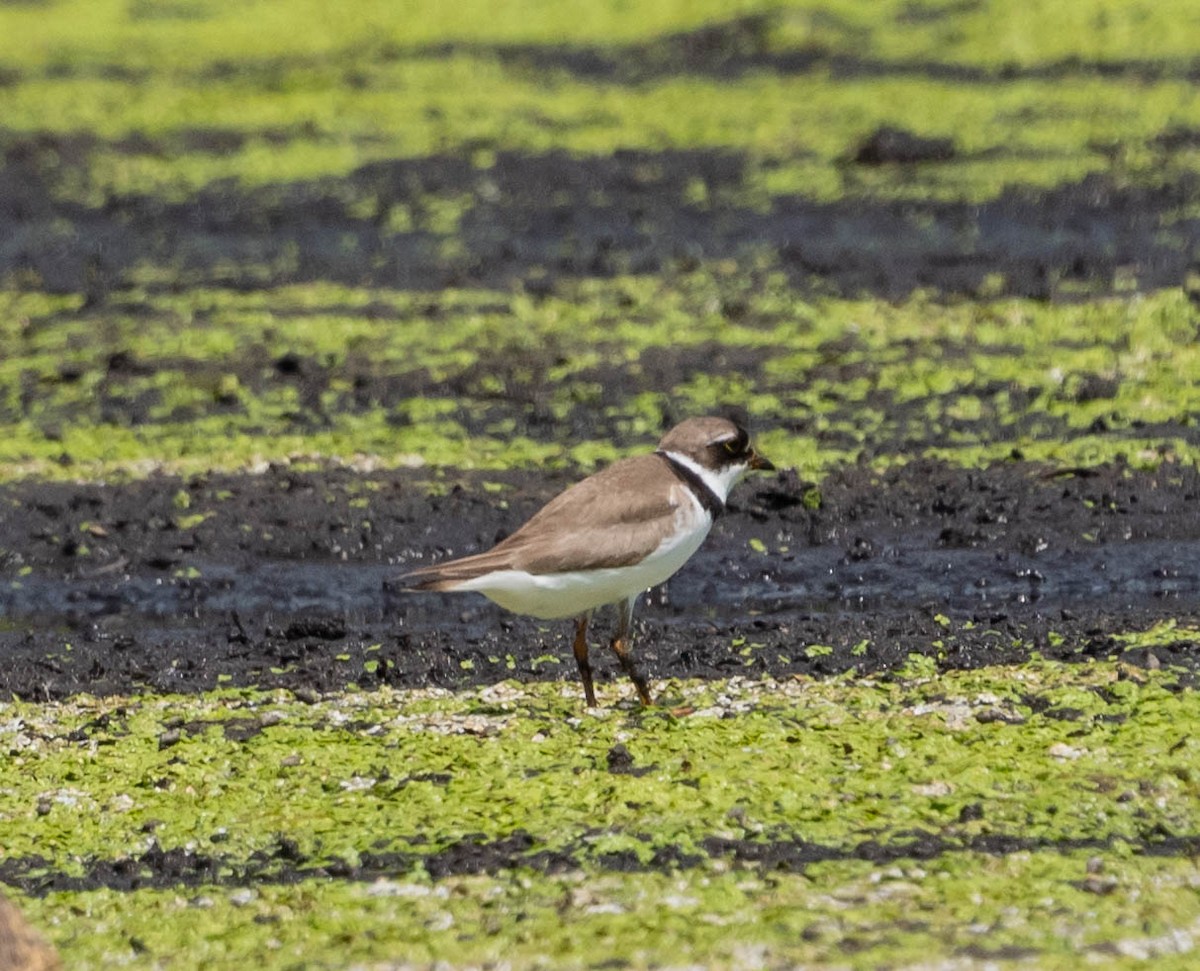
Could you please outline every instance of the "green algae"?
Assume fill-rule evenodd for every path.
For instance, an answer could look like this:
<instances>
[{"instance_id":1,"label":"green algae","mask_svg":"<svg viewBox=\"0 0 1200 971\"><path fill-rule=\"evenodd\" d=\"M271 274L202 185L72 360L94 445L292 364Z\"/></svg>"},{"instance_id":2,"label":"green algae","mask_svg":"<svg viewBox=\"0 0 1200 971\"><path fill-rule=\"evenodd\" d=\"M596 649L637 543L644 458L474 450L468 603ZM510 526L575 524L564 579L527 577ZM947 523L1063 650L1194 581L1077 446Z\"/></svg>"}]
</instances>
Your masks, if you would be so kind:
<instances>
[{"instance_id":1,"label":"green algae","mask_svg":"<svg viewBox=\"0 0 1200 971\"><path fill-rule=\"evenodd\" d=\"M800 3L592 4L587 11L415 3L400 13L387 4L364 3L334 19L305 1L284 14L269 4L54 2L54 17L21 3L0 8L0 36L24 39L3 49L0 144L37 171L38 206L162 205L235 186L268 213L296 186L310 189L391 238L421 237L442 266L455 270L471 213L494 204L489 173L501 155L564 153L582 161L640 148L653 174L656 154L698 152L731 161L730 172L656 186L686 212L770 212L792 200L993 200L1015 185L1028 192L1102 174L1118 189L1182 182L1197 172L1200 95L1189 79L1195 15L1183 0L1158 5L1090 0L1061 9L1035 5ZM774 458L817 478L846 461L899 462L924 454L972 465L1020 456L1052 464L1195 462L1196 312L1182 290L1140 294L1136 266L1113 269L1116 298L1062 305L988 299L1006 285L995 273L974 302L835 300L793 290L771 256L755 252L640 276L618 246L610 278L556 283L551 296L521 290L406 293L326 282L275 286L298 271L295 243L259 263L230 257L202 271L147 255L99 305L82 294L52 295L32 268L14 270L0 294L0 475L88 478L259 467L268 462L477 467L594 466L645 445L669 416L735 405L757 421ZM384 195L375 180L351 177L370 162L467 157L478 184ZM934 165L851 165L862 139L883 124L954 139L955 157ZM532 407L545 423L569 427L577 409L605 423L593 442L514 435ZM27 238L72 244L67 220L38 217ZM1049 292L1072 299L1089 297L1089 284L1053 278ZM291 354L302 358L307 385L273 366ZM1190 211L1183 201L1160 228L1163 240ZM600 182L586 204L605 206Z\"/></svg>"},{"instance_id":2,"label":"green algae","mask_svg":"<svg viewBox=\"0 0 1200 971\"><path fill-rule=\"evenodd\" d=\"M754 207L781 197L988 200L1014 184L1049 188L1114 168L1113 153L1126 160L1119 175L1134 184L1155 184L1165 173L1195 171L1195 160L1185 153L1145 148L1167 130L1200 124L1200 97L1187 81L1161 81L1149 89L1117 79L1090 78L1067 85L1052 79L1006 86L892 77L850 80L828 73L784 79L752 75L736 83L692 78L633 88L559 79L553 86L514 74L483 58L408 61L373 69L367 90L337 89L328 78L300 76L290 92L249 89L241 78L179 86L76 78L32 81L0 93L14 128L44 132L47 118L62 118L63 132L94 127L103 140L90 149L87 171L64 170L55 183L60 197L97 206L107 197L149 193L174 202L223 179L253 187L345 176L368 163L481 145L534 154L563 148L583 157L629 148L697 147L747 153L753 164L745 185L727 199ZM964 161L912 171L888 167L867 172L846 169L845 158L864 137L886 123L933 135L953 135ZM243 133L241 147L227 152L185 149L189 116L225 132ZM428 197L436 219L426 227L450 241L459 218L477 199ZM407 210L397 209L387 223L396 232L419 228ZM125 140L136 131L154 140L143 153L131 152ZM746 104L756 105L756 124L748 129L744 122ZM375 199L365 194L352 205L369 210ZM292 132L289 138L263 138L263 131ZM159 129L163 117L179 119L164 132ZM55 110L72 98L70 110Z\"/></svg>"},{"instance_id":3,"label":"green algae","mask_svg":"<svg viewBox=\"0 0 1200 971\"><path fill-rule=\"evenodd\" d=\"M0 335L13 351L0 362L0 467L8 475L92 477L163 470L246 469L274 460L493 468L567 464L587 468L644 447L662 425L663 413L701 413L736 404L762 431L765 452L816 477L839 464L867 458L881 466L925 454L972 466L1013 456L1072 467L1119 459L1145 466L1196 460L1189 430L1200 407L1196 309L1181 291L1167 291L1065 305L1016 300L946 304L918 294L904 302L800 298L777 272L765 271L752 285L727 267L713 265L670 280L636 277L584 282L537 302L519 293L464 291L417 294L313 284L246 293L218 290L141 295L136 313L109 312L98 328L94 313L73 303L14 293L1 297ZM518 433L518 420L528 400L564 424L576 409L607 415L623 433L618 442L536 440ZM650 360L678 360L679 381L647 390L644 373ZM385 392L395 384L411 389L408 398ZM735 322L721 311L733 303L740 308ZM277 365L291 359L299 375Z\"/></svg>"},{"instance_id":4,"label":"green algae","mask_svg":"<svg viewBox=\"0 0 1200 971\"><path fill-rule=\"evenodd\" d=\"M1127 650L1168 646L1188 641L1197 637L1200 632L1196 628L1175 620L1167 620L1143 631L1135 631L1117 635L1114 639Z\"/></svg>"},{"instance_id":5,"label":"green algae","mask_svg":"<svg viewBox=\"0 0 1200 971\"><path fill-rule=\"evenodd\" d=\"M750 821L763 833L803 832L812 841L839 843L855 832L846 816L829 816L832 808L892 803L890 824L874 831L881 837L922 824L939 831L956 820L963 804L988 801L987 825L970 831L1001 831L1018 824L1025 833L1060 840L1083 834L1106 793L1080 794L1029 829L1029 812L1062 802L1057 786L1076 786L1102 763L1111 787L1145 782L1131 742L1141 738L1143 755L1156 760L1180 741L1168 728L1158 745L1148 727L1167 728L1189 701L1108 670L1043 691L1039 677L1022 672L1011 692L984 689L998 674L967 684L906 684L786 685L756 693L747 687L678 687L701 714L580 713L572 691L505 688L469 696L350 695L308 709L281 698L242 695L206 700L80 701L61 722L14 707L17 756L4 785L13 798L7 852L76 861L98 844L118 854L143 848L148 821L163 848L203 846L220 829L222 852L241 858L286 832L308 853L331 859L364 850L344 815L375 819L391 841L418 841L433 849L473 834L496 839L518 828L534 829L549 847L571 844L597 826L624 833L653 820L657 842L690 846L706 835L740 835ZM1175 832L1193 829L1191 790L1168 781L1149 807L1136 801L1111 816L1105 833L1129 837L1172 819ZM622 738L655 771L632 779L608 773L604 753ZM800 768L839 779L824 792L779 792L769 780L794 775ZM1032 803L1009 805L1032 766L1045 791ZM945 792L931 802L904 796L905 787L931 786L945 772ZM444 785L405 781L429 772L451 773ZM1074 712L1068 721L1032 713L1047 706ZM1068 738L1076 751L1056 760L1046 754ZM982 710L1008 712L1011 721L973 719ZM85 729L86 743L66 737L98 719L107 727ZM978 753L1002 751L1011 764L998 766ZM736 718L715 719L730 704L745 706ZM96 829L80 828L80 815L96 815ZM50 746L29 743L30 733L53 738ZM280 794L271 806L256 804L267 791ZM551 804L533 825L532 804ZM166 733L181 721L188 728L177 739ZM733 807L743 809L735 828L728 824ZM95 777L85 792L70 782ZM864 722L861 738L849 725ZM243 740L238 729L259 729ZM637 808L624 799L636 791Z\"/></svg>"},{"instance_id":6,"label":"green algae","mask_svg":"<svg viewBox=\"0 0 1200 971\"><path fill-rule=\"evenodd\" d=\"M1169 839L1194 839L1200 825L1192 692L1169 670L1140 670L1111 661L1072 665L1042 663L931 675L917 667L890 679L668 684L665 706L648 711L620 704L585 713L573 686L505 684L458 694L440 691L350 693L302 705L285 693L219 692L200 697L78 699L58 705L5 704L0 715L8 759L0 771L6 860L41 858L37 870L85 875L92 860L138 859L149 845L219 857L227 882L123 893L101 890L54 894L26 903L73 965L86 968L121 955L137 968L169 955L180 968L257 952L284 966L302 952L314 966L395 958L477 965L503 954L518 967L583 966L605 947L641 968L689 954L714 967L737 967L744 948L757 948L772 964L841 959L856 968L1021 945L1049 966L1083 955L1163 947L1200 921L1194 860ZM449 847L497 841L527 833L508 871L432 879L419 863L401 864L372 884L311 878L280 887L267 870L247 883L236 874L288 838L288 859L355 864L370 853L434 854ZM799 867L734 866L717 848L722 840L823 848ZM523 853L564 852L575 864L558 875L520 864ZM640 858L650 873L614 873L604 861L613 853ZM610 772L608 751L624 744L637 772ZM893 848L873 863L865 844ZM676 864L650 864L663 851Z\"/></svg>"},{"instance_id":7,"label":"green algae","mask_svg":"<svg viewBox=\"0 0 1200 971\"><path fill-rule=\"evenodd\" d=\"M106 197L144 193L172 200L221 180L266 184L342 176L371 161L457 151L486 163L500 150L606 155L618 148L725 148L746 152L751 164L743 201L761 204L776 196L987 199L1012 183L1049 186L1110 170L1128 181L1153 184L1167 172L1196 171L1196 152L1163 150L1155 136L1200 122L1200 98L1185 72L1196 51L1187 2L1124 5L1102 0L1072 4L1069 11L952 6L914 16L912 4L652 4L633 13L621 3L597 4L582 18L541 3L533 16L520 4L498 11L420 2L403 11L366 3L334 20L305 3L289 12L284 30L270 6L206 2L182 16L146 17L128 4L104 1L91 4L56 2L54 18L18 5L0 10L0 36L28 38L5 51L6 83L0 90L0 106L11 132L95 133L85 168L64 160L54 184L59 197L100 205ZM846 171L843 160L859 139L883 123L954 138L960 155L953 164L906 170ZM764 57L764 67L731 75L690 70L670 36L715 22L728 33L728 46ZM571 55L589 51L612 68L595 76L575 76ZM815 55L814 67L796 74L769 70L770 58ZM460 205L443 199L437 224L451 246ZM544 45L550 64L505 54L521 43ZM711 187L693 184L681 201L703 206ZM862 72L835 68L838 57L863 66ZM397 212L395 226L409 228L411 213ZM225 136L212 141L187 137L195 132Z\"/></svg>"},{"instance_id":8,"label":"green algae","mask_svg":"<svg viewBox=\"0 0 1200 971\"><path fill-rule=\"evenodd\" d=\"M868 968L927 964L933 956L957 956L956 967L1004 967L1004 957L1034 959L1043 968L1134 966L1153 956L1156 967L1186 967L1188 943L1198 924L1193 862L1128 856L1105 864L1112 889L1102 893L1086 890L1089 854L1077 852L996 858L980 854L882 867L859 861L814 865L806 874L686 871L678 874L599 874L580 872L547 877L519 873L449 879L432 883L420 875L363 885L316 880L244 890L139 891L129 895L104 890L71 896L74 924L64 920L65 894L21 903L79 968L122 966L224 967L248 960L279 967L342 967L400 959L408 966L476 967L502 963L513 968L584 968L613 958L632 968L692 965L719 968L794 966ZM1033 892L1037 905L1013 905ZM143 919L130 922L134 908Z\"/></svg>"},{"instance_id":9,"label":"green algae","mask_svg":"<svg viewBox=\"0 0 1200 971\"><path fill-rule=\"evenodd\" d=\"M383 0L362 3L334 18L318 0L299 0L284 12L267 3L183 2L159 9L146 5L58 0L54 19L22 6L5 11L5 26L20 31L29 43L6 52L13 66L36 67L55 61L83 70L113 63L144 71L164 66L183 74L234 60L259 58L265 50L276 58L373 53L392 45L437 43L445 40L618 45L677 30L694 28L728 16L775 15L759 27L759 43L771 50L813 42L834 51L854 51L884 58L911 58L938 52L945 62L1026 65L1074 56L1083 61L1187 57L1193 50L1189 29L1198 25L1195 9L1184 0L1162 2L1093 0L1068 7L1027 3L998 9L932 1L916 7L905 0L885 0L868 6L849 0L789 3L706 0L685 4L649 4L633 13L619 3L601 2L577 10L546 3L500 9L481 0L470 0L449 8L433 0L411 2L404 20Z\"/></svg>"}]
</instances>

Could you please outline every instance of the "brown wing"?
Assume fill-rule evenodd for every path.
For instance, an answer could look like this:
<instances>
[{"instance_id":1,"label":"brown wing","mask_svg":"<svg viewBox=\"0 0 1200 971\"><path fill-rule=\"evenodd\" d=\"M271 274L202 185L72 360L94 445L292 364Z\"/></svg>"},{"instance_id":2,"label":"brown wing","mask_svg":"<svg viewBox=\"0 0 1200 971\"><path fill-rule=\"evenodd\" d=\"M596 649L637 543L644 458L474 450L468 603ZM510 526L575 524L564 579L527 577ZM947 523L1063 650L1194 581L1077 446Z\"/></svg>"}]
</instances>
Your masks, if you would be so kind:
<instances>
[{"instance_id":1,"label":"brown wing","mask_svg":"<svg viewBox=\"0 0 1200 971\"><path fill-rule=\"evenodd\" d=\"M493 570L514 569L539 574L617 567L636 563L652 552L672 529L677 505L673 490L664 488L663 460L657 455L644 455L620 461L562 492L509 537L487 552L441 563L414 571L401 578L407 588L422 590L443 590Z\"/></svg>"}]
</instances>

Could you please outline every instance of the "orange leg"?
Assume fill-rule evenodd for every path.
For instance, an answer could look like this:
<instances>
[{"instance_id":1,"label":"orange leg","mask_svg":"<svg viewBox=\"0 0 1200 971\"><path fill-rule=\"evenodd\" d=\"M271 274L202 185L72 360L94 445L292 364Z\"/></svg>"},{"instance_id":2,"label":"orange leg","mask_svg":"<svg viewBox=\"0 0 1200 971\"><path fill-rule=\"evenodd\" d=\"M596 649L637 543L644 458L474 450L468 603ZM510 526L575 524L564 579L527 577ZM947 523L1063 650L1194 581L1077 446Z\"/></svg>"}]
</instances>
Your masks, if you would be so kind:
<instances>
[{"instance_id":1,"label":"orange leg","mask_svg":"<svg viewBox=\"0 0 1200 971\"><path fill-rule=\"evenodd\" d=\"M584 689L587 707L597 707L594 691L592 672L588 655L588 646L586 636L590 614L584 614L575 620L575 636L573 648Z\"/></svg>"},{"instance_id":2,"label":"orange leg","mask_svg":"<svg viewBox=\"0 0 1200 971\"><path fill-rule=\"evenodd\" d=\"M642 704L649 707L652 703L648 681L640 672L633 658L629 642L629 634L635 598L630 598L618 605L618 627L611 645L622 667L633 683Z\"/></svg>"}]
</instances>

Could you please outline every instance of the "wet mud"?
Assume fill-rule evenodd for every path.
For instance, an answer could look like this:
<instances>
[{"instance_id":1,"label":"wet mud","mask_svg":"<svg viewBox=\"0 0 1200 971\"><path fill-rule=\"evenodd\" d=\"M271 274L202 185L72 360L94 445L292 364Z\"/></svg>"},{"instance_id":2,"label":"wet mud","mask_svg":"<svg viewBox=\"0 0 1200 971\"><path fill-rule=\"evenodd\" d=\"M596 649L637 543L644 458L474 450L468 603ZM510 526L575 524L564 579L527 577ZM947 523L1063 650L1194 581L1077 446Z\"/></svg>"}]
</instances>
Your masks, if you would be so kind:
<instances>
[{"instance_id":1,"label":"wet mud","mask_svg":"<svg viewBox=\"0 0 1200 971\"><path fill-rule=\"evenodd\" d=\"M129 286L136 267L168 267L179 285L250 288L315 281L427 291L450 287L524 288L535 294L552 292L560 281L687 270L703 261L738 259L750 266L769 251L801 291L898 298L919 289L951 294L1049 298L1113 292L1133 279L1142 289L1187 285L1200 235L1200 219L1186 217L1200 192L1194 175L1153 186L1129 186L1101 174L1049 189L1014 187L983 203L848 198L825 202L798 195L779 195L765 208L746 199L754 158L734 150L621 151L598 157L500 151L485 170L461 154L372 162L343 177L247 189L223 183L202 189L179 202L129 194L92 207L61 199L58 188L85 173L98 149L157 155L177 150L172 144L101 145L93 136L50 136L8 144L0 174L0 236L13 242L0 249L0 276L31 274L50 292L83 292L96 307ZM963 157L949 141L929 145L910 133L888 128L846 147L846 180L853 183L855 168ZM458 198L463 208L449 255L443 237L427 227L398 232L387 228L387 213L397 204L423 213L433 198ZM1194 132L1166 131L1152 150L1169 154ZM707 187L709 202L697 205L687 194L696 183ZM197 132L187 137L223 146L221 132Z\"/></svg>"},{"instance_id":2,"label":"wet mud","mask_svg":"<svg viewBox=\"0 0 1200 971\"><path fill-rule=\"evenodd\" d=\"M157 478L117 485L23 483L0 486L0 693L32 700L63 698L75 693L190 692L221 686L287 687L303 695L378 685L464 687L509 679L575 680L567 623L544 623L508 614L477 595L405 594L392 582L406 567L485 548L511 531L573 478L566 473L509 472L436 483L420 470L360 474L344 468L308 473L275 467L260 475ZM1050 658L1106 657L1126 650L1116 636L1179 619L1179 639L1124 652L1135 663L1196 667L1198 653L1192 632L1200 601L1200 474L1193 468L1052 470L1018 461L976 471L924 460L880 474L864 466L845 467L816 488L791 470L745 482L700 552L667 584L648 593L637 607L635 651L652 679L807 675L896 670L914 653L932 656L946 669L1016 662L1035 652ZM597 651L598 682L624 681L614 658ZM609 618L601 616L593 638L603 638Z\"/></svg>"},{"instance_id":3,"label":"wet mud","mask_svg":"<svg viewBox=\"0 0 1200 971\"><path fill-rule=\"evenodd\" d=\"M769 71L785 77L827 71L839 78L915 76L964 82L1001 84L1030 79L1067 79L1093 76L1148 81L1170 78L1195 80L1200 73L1192 60L1073 57L1026 66L1010 63L992 67L956 61L921 59L878 59L836 52L821 43L781 50L773 48L771 33L776 14L755 13L661 36L650 42L626 44L578 45L451 43L418 47L407 53L426 57L485 56L528 70L567 72L576 79L640 85L662 77L688 75L720 79L736 78L753 71ZM933 9L914 4L899 15L900 22L950 20L965 4ZM823 11L824 28L833 30L848 42L863 42L871 32L862 25L839 21L827 11Z\"/></svg>"}]
</instances>

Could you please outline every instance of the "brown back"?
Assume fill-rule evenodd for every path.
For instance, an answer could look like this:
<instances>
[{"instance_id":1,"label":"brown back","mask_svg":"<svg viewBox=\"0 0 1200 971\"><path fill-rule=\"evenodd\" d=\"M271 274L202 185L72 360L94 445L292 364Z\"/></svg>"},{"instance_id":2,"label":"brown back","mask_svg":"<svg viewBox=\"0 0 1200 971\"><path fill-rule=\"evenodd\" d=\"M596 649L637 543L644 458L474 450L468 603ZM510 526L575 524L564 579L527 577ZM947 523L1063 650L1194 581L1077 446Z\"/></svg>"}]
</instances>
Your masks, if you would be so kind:
<instances>
[{"instance_id":1,"label":"brown back","mask_svg":"<svg viewBox=\"0 0 1200 971\"><path fill-rule=\"evenodd\" d=\"M412 589L439 590L494 570L513 569L539 574L617 567L636 563L652 552L673 529L674 517L685 487L661 455L647 454L621 460L560 493L513 534L487 552L434 565L409 573L404 580Z\"/></svg>"}]
</instances>

